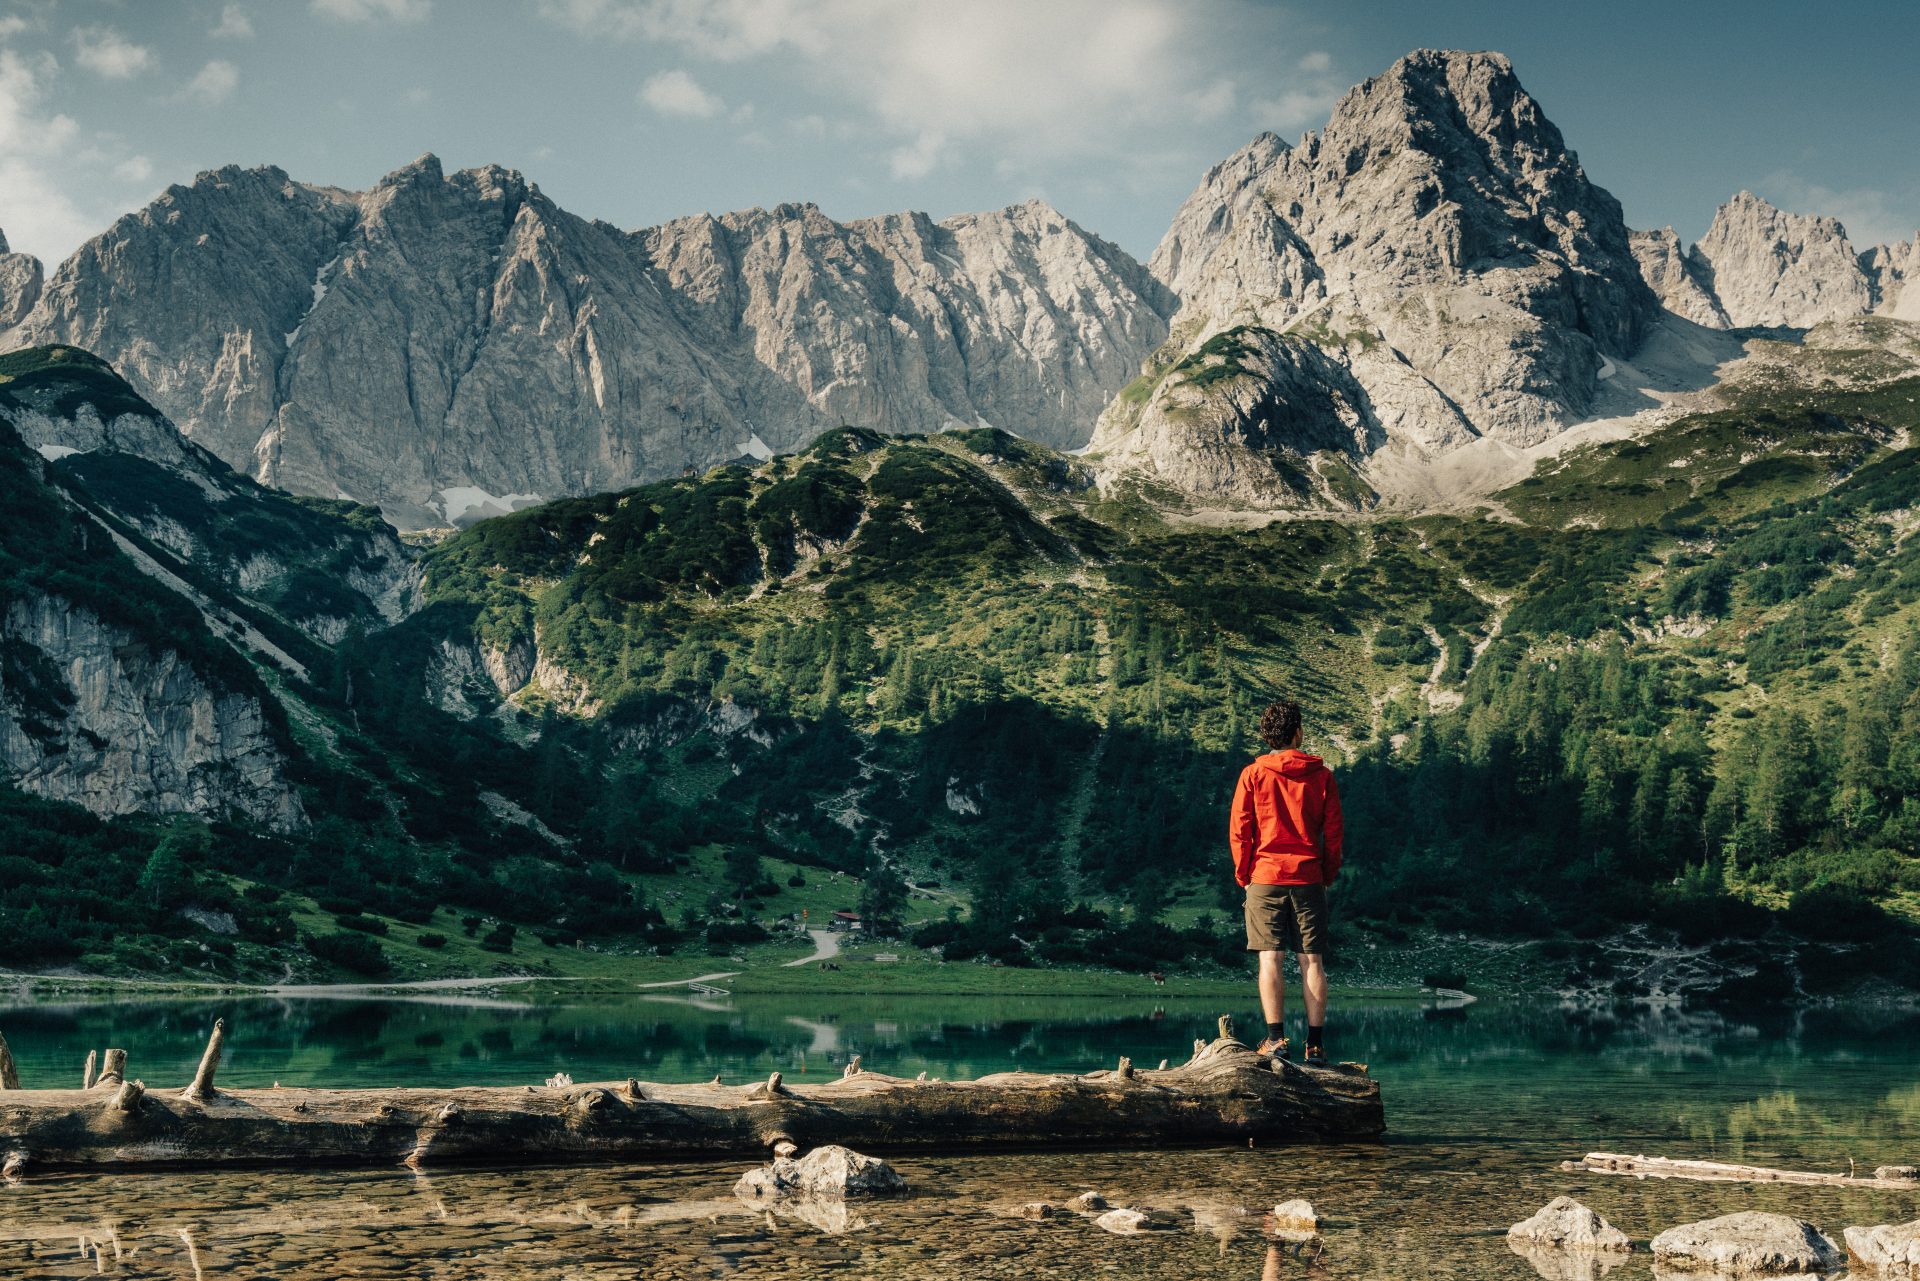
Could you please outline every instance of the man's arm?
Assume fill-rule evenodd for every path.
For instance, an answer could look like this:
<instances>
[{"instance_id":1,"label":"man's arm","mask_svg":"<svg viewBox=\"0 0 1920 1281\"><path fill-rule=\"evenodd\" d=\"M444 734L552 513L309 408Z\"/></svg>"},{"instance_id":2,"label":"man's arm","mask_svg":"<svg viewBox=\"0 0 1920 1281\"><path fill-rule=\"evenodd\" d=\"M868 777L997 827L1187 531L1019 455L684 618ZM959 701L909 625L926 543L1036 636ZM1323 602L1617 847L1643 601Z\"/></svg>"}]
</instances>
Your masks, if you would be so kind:
<instances>
[{"instance_id":1,"label":"man's arm","mask_svg":"<svg viewBox=\"0 0 1920 1281\"><path fill-rule=\"evenodd\" d=\"M1325 795L1323 805L1321 832L1323 856L1323 884L1330 886L1334 883L1342 862L1344 838L1344 822L1337 784L1330 770L1327 774Z\"/></svg>"},{"instance_id":2,"label":"man's arm","mask_svg":"<svg viewBox=\"0 0 1920 1281\"><path fill-rule=\"evenodd\" d=\"M1257 836L1257 820L1252 792L1247 783L1247 772L1243 771L1237 783L1230 822L1229 840L1235 867L1236 882L1244 888L1250 881Z\"/></svg>"}]
</instances>

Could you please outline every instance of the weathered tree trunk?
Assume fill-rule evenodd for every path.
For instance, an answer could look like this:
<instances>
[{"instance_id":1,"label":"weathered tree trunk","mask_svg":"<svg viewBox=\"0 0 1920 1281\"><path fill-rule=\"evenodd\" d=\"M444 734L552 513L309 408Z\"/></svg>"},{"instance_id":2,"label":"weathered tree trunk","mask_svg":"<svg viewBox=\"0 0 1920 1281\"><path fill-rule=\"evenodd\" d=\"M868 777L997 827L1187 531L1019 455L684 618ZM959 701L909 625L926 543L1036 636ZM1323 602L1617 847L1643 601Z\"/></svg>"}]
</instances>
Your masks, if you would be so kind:
<instances>
[{"instance_id":1,"label":"weathered tree trunk","mask_svg":"<svg viewBox=\"0 0 1920 1281\"><path fill-rule=\"evenodd\" d=\"M21 1088L16 1065L9 1047L3 1035L0 1035L0 1090L14 1091Z\"/></svg>"},{"instance_id":2,"label":"weathered tree trunk","mask_svg":"<svg viewBox=\"0 0 1920 1281\"><path fill-rule=\"evenodd\" d=\"M1920 1180L1910 1178L1864 1177L1846 1174L1788 1170L1713 1162L1591 1152L1578 1162L1568 1161L1564 1168L1644 1177L1679 1178L1706 1181L1778 1182L1784 1183L1906 1189L1920 1188Z\"/></svg>"},{"instance_id":3,"label":"weathered tree trunk","mask_svg":"<svg viewBox=\"0 0 1920 1281\"><path fill-rule=\"evenodd\" d=\"M698 1154L754 1156L833 1143L874 1151L927 1151L1050 1146L1100 1147L1370 1140L1385 1128L1379 1088L1362 1064L1313 1069L1263 1059L1235 1040L1207 1044L1188 1064L1162 1071L1099 1071L1083 1075L1004 1073L966 1082L915 1081L859 1070L820 1085L795 1086L775 1077L749 1085L612 1083L565 1087L210 1090L217 1040L202 1065L206 1096L175 1095L124 1082L125 1088L0 1093L0 1150L19 1151L34 1169L163 1165L556 1162Z\"/></svg>"}]
</instances>

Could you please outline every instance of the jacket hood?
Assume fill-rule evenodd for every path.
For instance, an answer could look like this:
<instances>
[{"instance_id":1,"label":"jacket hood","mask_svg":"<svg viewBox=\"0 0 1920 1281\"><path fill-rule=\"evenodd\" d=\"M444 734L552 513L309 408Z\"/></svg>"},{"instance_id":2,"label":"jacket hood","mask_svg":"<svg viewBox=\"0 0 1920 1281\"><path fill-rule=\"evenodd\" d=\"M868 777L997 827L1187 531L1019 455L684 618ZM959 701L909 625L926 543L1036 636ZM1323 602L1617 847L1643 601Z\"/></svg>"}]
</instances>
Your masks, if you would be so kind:
<instances>
[{"instance_id":1,"label":"jacket hood","mask_svg":"<svg viewBox=\"0 0 1920 1281\"><path fill-rule=\"evenodd\" d=\"M1255 764L1264 769L1288 777L1303 777L1323 767L1322 758L1293 748L1268 754L1256 758Z\"/></svg>"}]
</instances>

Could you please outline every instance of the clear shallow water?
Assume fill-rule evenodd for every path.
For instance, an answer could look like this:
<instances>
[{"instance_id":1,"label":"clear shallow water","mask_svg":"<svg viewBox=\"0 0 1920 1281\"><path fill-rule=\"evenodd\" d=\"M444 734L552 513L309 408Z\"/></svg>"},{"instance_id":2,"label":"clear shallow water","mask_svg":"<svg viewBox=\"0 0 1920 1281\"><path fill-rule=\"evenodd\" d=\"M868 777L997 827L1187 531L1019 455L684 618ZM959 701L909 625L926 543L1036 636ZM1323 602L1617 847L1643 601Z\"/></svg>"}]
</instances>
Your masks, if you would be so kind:
<instances>
[{"instance_id":1,"label":"clear shallow water","mask_svg":"<svg viewBox=\"0 0 1920 1281\"><path fill-rule=\"evenodd\" d=\"M1369 1062L1384 1087L1391 1137L1381 1146L996 1155L898 1161L919 1194L904 1203L857 1206L852 1221L815 1223L748 1210L729 1195L743 1163L520 1171L386 1171L50 1176L0 1190L0 1277L243 1276L609 1277L856 1276L887 1277L1538 1277L1535 1265L1507 1250L1503 1229L1561 1192L1578 1196L1641 1240L1675 1223L1751 1207L1790 1210L1837 1236L1846 1224L1909 1221L1920 1209L1910 1193L1655 1182L1558 1172L1558 1161L1596 1148L1832 1169L1920 1157L1920 1018L1877 1011L1812 1011L1764 1019L1666 1011L1578 1012L1545 1005L1482 1003L1458 1012L1394 1005L1336 1011L1335 1055ZM0 1020L28 1085L77 1080L87 1048L127 1047L131 1071L154 1085L187 1080L213 1016L229 1018L228 1084L531 1083L563 1070L577 1079L759 1079L775 1067L796 1081L837 1076L851 1052L882 1072L963 1077L1014 1067L1087 1070L1128 1054L1141 1064L1183 1058L1220 1012L1215 1004L1124 1000L790 997L690 1002L675 998L568 1004L314 1000L0 1005ZM1089 1186L1112 1198L1189 1211L1192 1230L1118 1239L1079 1219L1035 1223L1004 1214L1026 1200L1060 1201ZM1331 1222L1316 1253L1273 1247L1258 1235L1258 1210L1290 1196L1307 1195ZM1617 1281L1649 1276L1644 1253L1610 1274Z\"/></svg>"}]
</instances>

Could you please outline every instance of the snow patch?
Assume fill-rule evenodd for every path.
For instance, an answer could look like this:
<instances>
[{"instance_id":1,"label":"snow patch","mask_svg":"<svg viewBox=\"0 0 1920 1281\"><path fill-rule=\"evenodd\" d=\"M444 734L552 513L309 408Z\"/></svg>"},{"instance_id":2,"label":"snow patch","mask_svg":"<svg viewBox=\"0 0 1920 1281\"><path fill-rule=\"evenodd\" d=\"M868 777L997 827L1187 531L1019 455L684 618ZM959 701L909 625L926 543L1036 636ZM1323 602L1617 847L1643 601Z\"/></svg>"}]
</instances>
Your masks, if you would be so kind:
<instances>
[{"instance_id":1,"label":"snow patch","mask_svg":"<svg viewBox=\"0 0 1920 1281\"><path fill-rule=\"evenodd\" d=\"M329 288L328 279L341 260L337 257L325 263L317 270L312 286L312 294L309 310L295 327L284 335L286 346L291 347L300 335L308 318L326 295Z\"/></svg>"},{"instance_id":2,"label":"snow patch","mask_svg":"<svg viewBox=\"0 0 1920 1281\"><path fill-rule=\"evenodd\" d=\"M1614 378L1618 372L1618 366L1608 358L1603 355L1601 359L1601 366L1597 374L1597 379L1604 380Z\"/></svg>"},{"instance_id":3,"label":"snow patch","mask_svg":"<svg viewBox=\"0 0 1920 1281\"><path fill-rule=\"evenodd\" d=\"M774 450L755 432L750 434L749 439L735 446L738 452L762 462L768 461L774 457Z\"/></svg>"},{"instance_id":4,"label":"snow patch","mask_svg":"<svg viewBox=\"0 0 1920 1281\"><path fill-rule=\"evenodd\" d=\"M441 513L451 525L465 525L542 503L546 500L538 493L494 495L479 487L447 487L437 491Z\"/></svg>"},{"instance_id":5,"label":"snow patch","mask_svg":"<svg viewBox=\"0 0 1920 1281\"><path fill-rule=\"evenodd\" d=\"M70 446L48 443L44 443L37 446L37 450L45 461L56 461L62 458L81 453L88 452Z\"/></svg>"}]
</instances>

